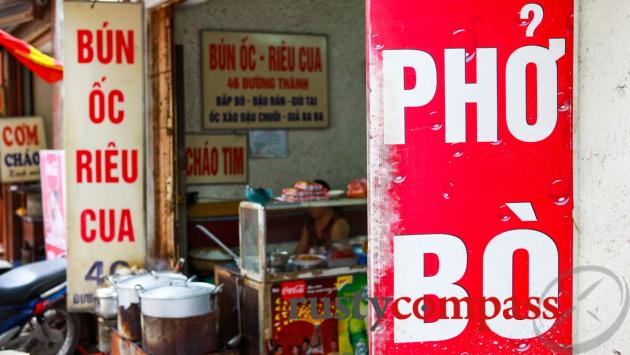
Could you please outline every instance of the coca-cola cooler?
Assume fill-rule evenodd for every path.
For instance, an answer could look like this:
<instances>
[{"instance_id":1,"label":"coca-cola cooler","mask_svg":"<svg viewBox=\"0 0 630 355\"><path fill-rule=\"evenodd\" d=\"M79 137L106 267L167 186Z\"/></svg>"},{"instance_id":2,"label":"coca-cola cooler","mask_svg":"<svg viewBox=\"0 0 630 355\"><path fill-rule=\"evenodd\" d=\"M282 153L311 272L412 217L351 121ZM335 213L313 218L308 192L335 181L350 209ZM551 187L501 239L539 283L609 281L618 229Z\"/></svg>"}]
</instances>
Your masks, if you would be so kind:
<instances>
[{"instance_id":1,"label":"coca-cola cooler","mask_svg":"<svg viewBox=\"0 0 630 355\"><path fill-rule=\"evenodd\" d=\"M286 251L290 255L299 238L301 229L308 218L307 208L314 206L333 207L349 222L351 232L350 243L360 245L367 231L367 212L365 199L340 199L336 200L291 204L269 204L264 206L256 203L242 202L240 206L240 267L233 264L215 266L215 283L225 285L218 299L219 325L218 336L220 342L227 342L240 334L240 352L248 354L323 354L338 353L367 354L367 282L366 265L358 264L339 266L331 263L312 269L295 268L289 264L279 269L270 256ZM336 308L343 301L342 309Z\"/></svg>"}]
</instances>

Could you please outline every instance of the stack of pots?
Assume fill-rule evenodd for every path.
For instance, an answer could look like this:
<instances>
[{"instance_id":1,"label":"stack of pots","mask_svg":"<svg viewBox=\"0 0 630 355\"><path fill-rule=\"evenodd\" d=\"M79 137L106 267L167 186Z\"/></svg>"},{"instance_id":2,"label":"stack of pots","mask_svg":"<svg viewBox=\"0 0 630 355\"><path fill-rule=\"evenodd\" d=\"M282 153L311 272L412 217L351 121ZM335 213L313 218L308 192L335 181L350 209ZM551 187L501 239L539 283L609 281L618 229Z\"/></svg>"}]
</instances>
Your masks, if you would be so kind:
<instances>
[{"instance_id":1,"label":"stack of pots","mask_svg":"<svg viewBox=\"0 0 630 355\"><path fill-rule=\"evenodd\" d=\"M97 289L95 293L95 312L98 317L98 348L100 352L106 353L110 351L111 347L111 331L116 328L117 308L117 295L114 287L103 287Z\"/></svg>"},{"instance_id":2,"label":"stack of pots","mask_svg":"<svg viewBox=\"0 0 630 355\"><path fill-rule=\"evenodd\" d=\"M182 274L170 272L150 272L152 273L130 277L120 281L116 285L118 305L117 313L118 317L118 331L123 338L133 341L140 341L142 337L139 289L148 290L168 285L175 281L185 281L186 277Z\"/></svg>"},{"instance_id":3,"label":"stack of pots","mask_svg":"<svg viewBox=\"0 0 630 355\"><path fill-rule=\"evenodd\" d=\"M143 335L142 340L144 350L154 355L163 355L204 354L216 350L216 331L215 310L216 304L215 297L221 288L210 284L197 282L174 282L169 285L150 289L141 289L139 293L141 302L142 324Z\"/></svg>"}]
</instances>

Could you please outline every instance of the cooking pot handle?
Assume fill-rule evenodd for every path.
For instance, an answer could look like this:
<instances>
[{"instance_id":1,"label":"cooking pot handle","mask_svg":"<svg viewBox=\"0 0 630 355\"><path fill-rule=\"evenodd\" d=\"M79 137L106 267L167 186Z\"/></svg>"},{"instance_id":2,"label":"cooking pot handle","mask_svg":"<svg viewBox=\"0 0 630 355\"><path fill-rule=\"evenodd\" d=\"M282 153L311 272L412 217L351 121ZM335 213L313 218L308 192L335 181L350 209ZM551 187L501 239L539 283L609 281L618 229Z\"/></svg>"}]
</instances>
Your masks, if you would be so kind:
<instances>
[{"instance_id":1,"label":"cooking pot handle","mask_svg":"<svg viewBox=\"0 0 630 355\"><path fill-rule=\"evenodd\" d=\"M139 298L141 293L142 292L144 291L144 289L140 284L136 284L134 287Z\"/></svg>"},{"instance_id":2,"label":"cooking pot handle","mask_svg":"<svg viewBox=\"0 0 630 355\"><path fill-rule=\"evenodd\" d=\"M173 272L177 272L176 273L181 271L181 269L185 263L186 259L182 257L178 259L174 268L173 267Z\"/></svg>"},{"instance_id":3,"label":"cooking pot handle","mask_svg":"<svg viewBox=\"0 0 630 355\"><path fill-rule=\"evenodd\" d=\"M186 280L186 284L190 284L188 283L192 282L197 279L197 275L194 275L190 277Z\"/></svg>"},{"instance_id":4,"label":"cooking pot handle","mask_svg":"<svg viewBox=\"0 0 630 355\"><path fill-rule=\"evenodd\" d=\"M220 284L216 286L212 294L215 295L221 293L224 287L224 284Z\"/></svg>"},{"instance_id":5,"label":"cooking pot handle","mask_svg":"<svg viewBox=\"0 0 630 355\"><path fill-rule=\"evenodd\" d=\"M197 277L197 275L194 275L185 280L172 280L169 282L169 286L172 286L178 283L182 283L186 287L189 283L194 281Z\"/></svg>"}]
</instances>

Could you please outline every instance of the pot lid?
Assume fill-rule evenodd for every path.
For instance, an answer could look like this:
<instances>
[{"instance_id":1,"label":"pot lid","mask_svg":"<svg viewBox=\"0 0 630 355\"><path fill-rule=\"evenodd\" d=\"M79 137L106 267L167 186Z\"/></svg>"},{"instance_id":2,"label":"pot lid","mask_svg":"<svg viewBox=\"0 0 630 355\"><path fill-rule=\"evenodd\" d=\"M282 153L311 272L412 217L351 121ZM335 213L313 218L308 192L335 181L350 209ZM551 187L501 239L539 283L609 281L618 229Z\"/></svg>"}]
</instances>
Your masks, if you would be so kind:
<instances>
[{"instance_id":1,"label":"pot lid","mask_svg":"<svg viewBox=\"0 0 630 355\"><path fill-rule=\"evenodd\" d=\"M174 280L186 280L187 278L186 276L181 273L174 272L170 271L164 271L160 272L156 272L158 276L163 277Z\"/></svg>"},{"instance_id":2,"label":"pot lid","mask_svg":"<svg viewBox=\"0 0 630 355\"><path fill-rule=\"evenodd\" d=\"M95 292L95 297L103 299L108 298L115 298L118 296L114 287L100 287L102 288L97 288Z\"/></svg>"},{"instance_id":3,"label":"pot lid","mask_svg":"<svg viewBox=\"0 0 630 355\"><path fill-rule=\"evenodd\" d=\"M143 274L123 274L125 275L118 274L114 274L109 276L108 279L110 282L111 283L115 285L124 280L137 276L143 275L146 273L141 273Z\"/></svg>"},{"instance_id":4,"label":"pot lid","mask_svg":"<svg viewBox=\"0 0 630 355\"><path fill-rule=\"evenodd\" d=\"M143 300L147 299L156 300L176 300L200 297L207 297L212 293L214 286L212 288L204 286L187 284L187 285L181 284L183 285L172 285L157 287L140 293L140 298Z\"/></svg>"},{"instance_id":5,"label":"pot lid","mask_svg":"<svg viewBox=\"0 0 630 355\"><path fill-rule=\"evenodd\" d=\"M190 286L193 286L205 288L209 289L211 293L214 293L216 289L216 285L205 282L188 282L186 283Z\"/></svg>"},{"instance_id":6,"label":"pot lid","mask_svg":"<svg viewBox=\"0 0 630 355\"><path fill-rule=\"evenodd\" d=\"M149 289L165 285L175 280L186 280L186 275L170 272L166 272L164 273L153 273L140 275L125 279L119 282L116 286L120 289L135 289L136 285L140 285L143 289Z\"/></svg>"}]
</instances>

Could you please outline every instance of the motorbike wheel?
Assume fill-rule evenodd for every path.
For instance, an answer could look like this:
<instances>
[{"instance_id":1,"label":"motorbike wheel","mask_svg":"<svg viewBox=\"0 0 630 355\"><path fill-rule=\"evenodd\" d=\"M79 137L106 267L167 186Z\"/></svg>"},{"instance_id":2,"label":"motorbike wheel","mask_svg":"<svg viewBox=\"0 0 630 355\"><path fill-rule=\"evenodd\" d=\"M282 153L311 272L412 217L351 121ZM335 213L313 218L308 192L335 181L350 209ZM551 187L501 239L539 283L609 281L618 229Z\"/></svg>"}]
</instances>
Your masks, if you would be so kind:
<instances>
[{"instance_id":1,"label":"motorbike wheel","mask_svg":"<svg viewBox=\"0 0 630 355\"><path fill-rule=\"evenodd\" d=\"M79 341L80 333L80 322L78 316L70 313L62 305L58 305L46 311L41 317L40 321L33 320L29 325L25 326L17 340L21 345L18 350L26 350L32 355L73 355Z\"/></svg>"}]
</instances>

